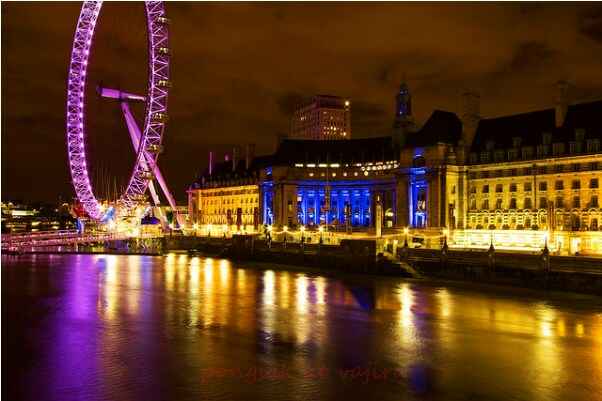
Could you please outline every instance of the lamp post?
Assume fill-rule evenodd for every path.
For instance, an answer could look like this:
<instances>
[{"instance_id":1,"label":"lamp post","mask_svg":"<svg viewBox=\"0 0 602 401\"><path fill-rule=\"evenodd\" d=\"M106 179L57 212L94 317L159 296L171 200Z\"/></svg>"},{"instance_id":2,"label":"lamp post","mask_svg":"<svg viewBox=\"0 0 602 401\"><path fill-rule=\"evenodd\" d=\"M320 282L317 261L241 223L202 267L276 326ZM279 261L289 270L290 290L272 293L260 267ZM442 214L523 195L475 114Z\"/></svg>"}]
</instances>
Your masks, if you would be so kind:
<instances>
[{"instance_id":1,"label":"lamp post","mask_svg":"<svg viewBox=\"0 0 602 401\"><path fill-rule=\"evenodd\" d=\"M408 240L409 228L407 227L405 227L403 231L404 233L404 247L408 247Z\"/></svg>"},{"instance_id":2,"label":"lamp post","mask_svg":"<svg viewBox=\"0 0 602 401\"><path fill-rule=\"evenodd\" d=\"M285 226L283 226L284 237L283 244L284 248L286 248L287 242L287 234L288 228L285 224Z\"/></svg>"},{"instance_id":3,"label":"lamp post","mask_svg":"<svg viewBox=\"0 0 602 401\"><path fill-rule=\"evenodd\" d=\"M271 244L272 240L271 235L272 229L272 225L268 225L267 228L267 235L266 233L268 248L271 248Z\"/></svg>"},{"instance_id":4,"label":"lamp post","mask_svg":"<svg viewBox=\"0 0 602 401\"><path fill-rule=\"evenodd\" d=\"M318 230L320 234L319 240L319 244L322 245L323 243L323 233L324 229L323 226L320 225L318 229Z\"/></svg>"},{"instance_id":5,"label":"lamp post","mask_svg":"<svg viewBox=\"0 0 602 401\"><path fill-rule=\"evenodd\" d=\"M303 226L301 226L300 229L301 236L300 241L302 250L304 247L304 237L305 227Z\"/></svg>"},{"instance_id":6,"label":"lamp post","mask_svg":"<svg viewBox=\"0 0 602 401\"><path fill-rule=\"evenodd\" d=\"M447 242L449 231L447 228L444 228L442 231L444 238L444 242L443 247L447 248Z\"/></svg>"}]
</instances>

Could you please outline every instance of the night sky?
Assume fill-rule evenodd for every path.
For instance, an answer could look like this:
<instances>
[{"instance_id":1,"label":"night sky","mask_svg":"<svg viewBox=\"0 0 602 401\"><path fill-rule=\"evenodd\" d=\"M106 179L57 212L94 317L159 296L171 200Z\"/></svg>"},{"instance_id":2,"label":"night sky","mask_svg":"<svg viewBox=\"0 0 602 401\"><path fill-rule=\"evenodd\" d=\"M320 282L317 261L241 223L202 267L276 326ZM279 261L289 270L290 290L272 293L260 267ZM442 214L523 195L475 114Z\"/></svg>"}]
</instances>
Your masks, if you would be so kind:
<instances>
[{"instance_id":1,"label":"night sky","mask_svg":"<svg viewBox=\"0 0 602 401\"><path fill-rule=\"evenodd\" d=\"M234 144L256 143L259 155L273 151L277 134L288 130L288 116L296 103L314 94L333 94L348 97L352 100L352 129L354 137L388 135L394 114L394 97L400 81L405 76L412 92L414 113L419 124L435 109L458 111L460 93L469 88L481 93L481 114L488 117L552 107L555 81L566 78L573 86L571 95L575 101L602 98L602 6L587 5L503 4L305 4L169 3L172 80L173 84L169 99L170 117L159 162L176 197L184 201L186 188L206 165L207 153L212 148L220 157ZM80 3L2 3L2 199L47 200L70 199L73 195L67 163L64 126L66 76L73 34L80 8ZM128 178L134 153L118 105L94 97L94 87L98 82L130 91L144 91L146 80L145 22L141 3L105 4L101 13L89 73L87 110L88 150L95 177L114 177L118 186ZM98 192L102 195L110 179L97 178Z\"/></svg>"}]
</instances>

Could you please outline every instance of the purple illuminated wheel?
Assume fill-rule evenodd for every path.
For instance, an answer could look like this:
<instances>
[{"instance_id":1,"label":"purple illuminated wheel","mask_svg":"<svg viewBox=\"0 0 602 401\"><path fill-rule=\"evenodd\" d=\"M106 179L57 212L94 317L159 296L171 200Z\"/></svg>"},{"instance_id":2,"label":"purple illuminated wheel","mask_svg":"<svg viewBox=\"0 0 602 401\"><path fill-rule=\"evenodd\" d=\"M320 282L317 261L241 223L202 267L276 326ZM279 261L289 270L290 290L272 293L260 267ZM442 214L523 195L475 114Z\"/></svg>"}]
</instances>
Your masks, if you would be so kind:
<instances>
[{"instance_id":1,"label":"purple illuminated wheel","mask_svg":"<svg viewBox=\"0 0 602 401\"><path fill-rule=\"evenodd\" d=\"M147 95L143 97L146 104L144 125L142 129L134 167L127 187L118 202L118 212L121 216L130 214L133 208L146 199L145 193L149 184L153 178L153 172L149 165L155 165L158 154L161 149L162 138L167 118L167 97L170 84L169 75L168 20L165 15L164 2L156 1L145 1L145 7L147 26L149 71ZM94 194L90 182L85 150L85 93L87 66L96 24L102 5L102 1L84 1L75 32L69 69L67 95L67 116L66 127L68 154L72 179L75 191L79 200L90 217L97 220L102 218L101 207Z\"/></svg>"}]
</instances>

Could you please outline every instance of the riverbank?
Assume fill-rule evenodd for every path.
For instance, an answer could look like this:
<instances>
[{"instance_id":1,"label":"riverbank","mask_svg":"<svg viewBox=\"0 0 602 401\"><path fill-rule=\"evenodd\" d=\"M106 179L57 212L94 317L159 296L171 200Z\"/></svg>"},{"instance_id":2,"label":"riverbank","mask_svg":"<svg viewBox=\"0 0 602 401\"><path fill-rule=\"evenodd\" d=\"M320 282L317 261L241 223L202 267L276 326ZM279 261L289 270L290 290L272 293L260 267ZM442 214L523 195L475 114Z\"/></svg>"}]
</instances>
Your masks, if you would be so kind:
<instances>
[{"instance_id":1,"label":"riverbank","mask_svg":"<svg viewBox=\"0 0 602 401\"><path fill-rule=\"evenodd\" d=\"M487 251L445 250L398 248L396 254L377 253L375 241L365 240L343 241L340 246L316 245L303 245L296 243L267 243L252 237L239 236L231 239L217 238L198 238L172 239L167 242L167 249L183 249L193 254L197 252L204 255L226 257L238 262L251 262L301 266L306 269L315 269L322 273L330 271L357 274L369 274L413 278L426 277L437 280L454 281L536 289L602 295L602 260L588 257L569 257L501 252L491 249Z\"/></svg>"},{"instance_id":2,"label":"riverbank","mask_svg":"<svg viewBox=\"0 0 602 401\"><path fill-rule=\"evenodd\" d=\"M526 254L503 252L491 249L487 251L463 250L445 248L441 250L400 247L393 249L378 248L375 240L346 240L337 245L286 243L270 243L253 236L235 236L231 238L219 238L174 236L162 238L153 248L142 248L138 246L125 246L123 241L105 244L105 248L92 247L75 250L64 249L59 252L52 250L40 250L35 253L138 255L157 256L170 252L177 252L227 258L237 262L288 266L292 269L323 274L340 274L394 276L414 279L423 277L444 282L461 282L473 285L490 285L550 291L562 291L602 296L602 259L583 257L567 257L544 254Z\"/></svg>"}]
</instances>

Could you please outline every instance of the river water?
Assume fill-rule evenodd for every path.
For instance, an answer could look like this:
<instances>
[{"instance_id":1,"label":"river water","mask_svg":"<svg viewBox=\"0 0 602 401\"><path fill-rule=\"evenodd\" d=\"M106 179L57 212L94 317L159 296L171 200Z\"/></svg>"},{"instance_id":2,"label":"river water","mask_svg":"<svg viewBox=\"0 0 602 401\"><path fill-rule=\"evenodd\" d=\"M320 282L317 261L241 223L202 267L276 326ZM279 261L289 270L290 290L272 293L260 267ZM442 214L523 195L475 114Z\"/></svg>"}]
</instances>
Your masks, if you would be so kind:
<instances>
[{"instance_id":1,"label":"river water","mask_svg":"<svg viewBox=\"0 0 602 401\"><path fill-rule=\"evenodd\" d=\"M172 254L165 256L60 255L2 256L2 395L8 400L262 400L602 400L602 299L590 296L540 293L507 288L438 284L385 277L355 276L330 276L275 269L268 265L247 267L225 260Z\"/></svg>"}]
</instances>

